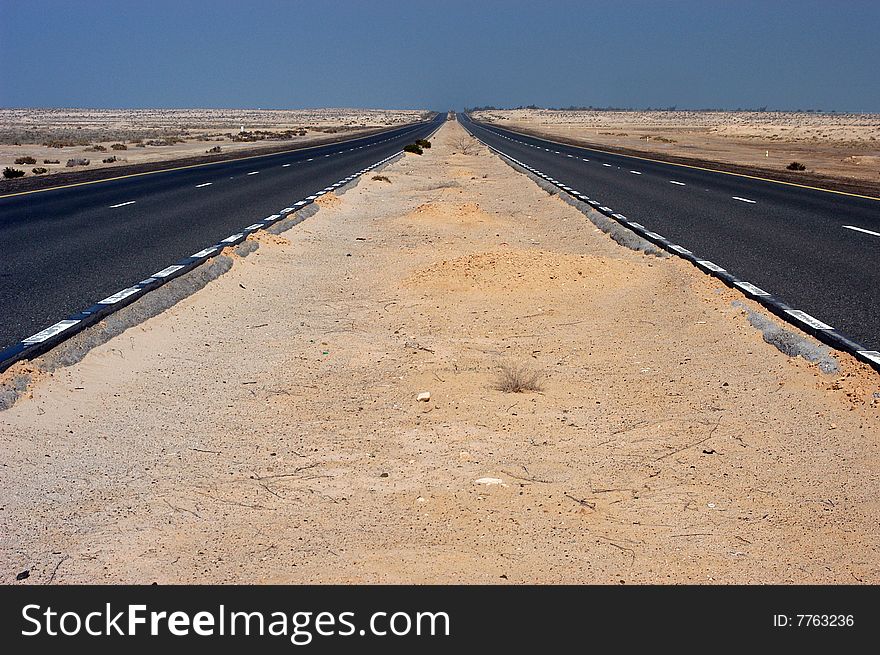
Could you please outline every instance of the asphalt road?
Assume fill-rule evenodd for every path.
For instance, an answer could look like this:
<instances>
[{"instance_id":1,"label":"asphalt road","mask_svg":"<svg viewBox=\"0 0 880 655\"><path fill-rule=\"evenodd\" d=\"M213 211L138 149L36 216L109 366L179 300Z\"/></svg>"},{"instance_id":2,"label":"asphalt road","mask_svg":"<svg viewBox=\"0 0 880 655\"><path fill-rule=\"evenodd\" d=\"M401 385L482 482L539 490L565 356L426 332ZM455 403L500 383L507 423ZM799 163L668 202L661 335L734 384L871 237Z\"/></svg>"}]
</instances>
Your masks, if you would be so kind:
<instances>
[{"instance_id":1,"label":"asphalt road","mask_svg":"<svg viewBox=\"0 0 880 655\"><path fill-rule=\"evenodd\" d=\"M403 146L431 133L447 117L444 112L429 122L349 141L300 150L107 181L0 198L0 334L1 350L225 237L401 150Z\"/></svg>"},{"instance_id":2,"label":"asphalt road","mask_svg":"<svg viewBox=\"0 0 880 655\"><path fill-rule=\"evenodd\" d=\"M873 351L880 348L880 201L642 159L555 143L490 126L480 126L460 114L461 123L486 143L543 172L706 259L835 328L840 333Z\"/></svg>"}]
</instances>

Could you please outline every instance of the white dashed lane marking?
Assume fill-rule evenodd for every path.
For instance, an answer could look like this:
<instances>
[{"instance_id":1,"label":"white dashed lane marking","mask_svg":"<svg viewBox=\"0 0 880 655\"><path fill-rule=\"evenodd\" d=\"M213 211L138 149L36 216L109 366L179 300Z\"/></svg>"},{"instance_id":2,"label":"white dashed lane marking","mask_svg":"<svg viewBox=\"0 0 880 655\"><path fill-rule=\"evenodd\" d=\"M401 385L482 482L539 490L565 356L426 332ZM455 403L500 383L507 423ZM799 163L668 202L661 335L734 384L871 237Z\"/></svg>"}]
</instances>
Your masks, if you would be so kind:
<instances>
[{"instance_id":1,"label":"white dashed lane marking","mask_svg":"<svg viewBox=\"0 0 880 655\"><path fill-rule=\"evenodd\" d=\"M681 186L686 186L686 184L685 183L677 182L679 181L670 180L670 183Z\"/></svg>"},{"instance_id":2,"label":"white dashed lane marking","mask_svg":"<svg viewBox=\"0 0 880 655\"><path fill-rule=\"evenodd\" d=\"M752 204L756 204L756 201L741 197L735 196L734 195L733 199L736 200L743 202Z\"/></svg>"},{"instance_id":3,"label":"white dashed lane marking","mask_svg":"<svg viewBox=\"0 0 880 655\"><path fill-rule=\"evenodd\" d=\"M611 167L611 164L605 163L601 164L606 167Z\"/></svg>"},{"instance_id":4,"label":"white dashed lane marking","mask_svg":"<svg viewBox=\"0 0 880 655\"><path fill-rule=\"evenodd\" d=\"M247 174L247 176L255 175L259 173L259 171L252 171Z\"/></svg>"},{"instance_id":5,"label":"white dashed lane marking","mask_svg":"<svg viewBox=\"0 0 880 655\"><path fill-rule=\"evenodd\" d=\"M638 175L641 175L642 173L637 171L631 170L630 173Z\"/></svg>"},{"instance_id":6,"label":"white dashed lane marking","mask_svg":"<svg viewBox=\"0 0 880 655\"><path fill-rule=\"evenodd\" d=\"M285 164L283 164L282 167L288 167L292 165L289 163Z\"/></svg>"},{"instance_id":7,"label":"white dashed lane marking","mask_svg":"<svg viewBox=\"0 0 880 655\"><path fill-rule=\"evenodd\" d=\"M117 208L129 205L135 204L136 201L127 201L129 202L118 203L120 204L111 205L110 208Z\"/></svg>"},{"instance_id":8,"label":"white dashed lane marking","mask_svg":"<svg viewBox=\"0 0 880 655\"><path fill-rule=\"evenodd\" d=\"M864 233L880 237L880 232L877 232L854 226L844 225L843 228Z\"/></svg>"},{"instance_id":9,"label":"white dashed lane marking","mask_svg":"<svg viewBox=\"0 0 880 655\"><path fill-rule=\"evenodd\" d=\"M204 183L196 185L196 188L201 188L209 186L213 184L214 183L209 182L205 182L207 183Z\"/></svg>"}]
</instances>

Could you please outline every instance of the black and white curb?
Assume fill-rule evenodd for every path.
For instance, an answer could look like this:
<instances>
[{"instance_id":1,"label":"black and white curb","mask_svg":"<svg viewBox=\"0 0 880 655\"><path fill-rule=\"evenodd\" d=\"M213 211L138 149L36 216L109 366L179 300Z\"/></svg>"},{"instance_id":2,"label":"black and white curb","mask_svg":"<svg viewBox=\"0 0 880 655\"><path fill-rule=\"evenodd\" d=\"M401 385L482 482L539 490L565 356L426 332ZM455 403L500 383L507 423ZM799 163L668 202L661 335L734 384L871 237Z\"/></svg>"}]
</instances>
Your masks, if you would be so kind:
<instances>
[{"instance_id":1,"label":"black and white curb","mask_svg":"<svg viewBox=\"0 0 880 655\"><path fill-rule=\"evenodd\" d=\"M722 281L730 287L737 289L766 308L777 316L835 349L846 352L880 372L880 351L870 350L839 333L831 326L803 311L791 307L771 293L737 277L711 261L701 258L682 246L673 243L661 235L615 211L596 199L591 198L483 141L471 132L472 136L492 151L555 186L563 192L583 202L638 235L672 254L690 262L704 272Z\"/></svg>"},{"instance_id":2,"label":"black and white curb","mask_svg":"<svg viewBox=\"0 0 880 655\"><path fill-rule=\"evenodd\" d=\"M55 347L60 343L168 282L188 272L221 253L224 248L237 245L253 233L269 227L293 213L312 203L320 197L345 185L364 174L403 154L401 150L288 206L269 216L253 223L220 241L176 262L141 281L117 292L83 310L60 321L0 352L0 372L4 371L17 361L34 358ZM428 136L433 136L436 130Z\"/></svg>"}]
</instances>

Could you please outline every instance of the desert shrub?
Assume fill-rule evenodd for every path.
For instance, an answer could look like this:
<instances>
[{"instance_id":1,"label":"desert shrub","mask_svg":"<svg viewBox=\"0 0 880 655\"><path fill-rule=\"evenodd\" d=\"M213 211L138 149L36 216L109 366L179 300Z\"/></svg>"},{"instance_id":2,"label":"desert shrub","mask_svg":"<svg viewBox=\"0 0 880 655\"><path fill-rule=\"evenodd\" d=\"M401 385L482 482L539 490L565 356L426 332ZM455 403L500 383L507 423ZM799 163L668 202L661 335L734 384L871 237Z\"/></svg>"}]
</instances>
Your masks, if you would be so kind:
<instances>
[{"instance_id":1,"label":"desert shrub","mask_svg":"<svg viewBox=\"0 0 880 655\"><path fill-rule=\"evenodd\" d=\"M806 166L800 162L794 161L789 164L785 167L789 170L802 171L806 170Z\"/></svg>"},{"instance_id":2,"label":"desert shrub","mask_svg":"<svg viewBox=\"0 0 880 655\"><path fill-rule=\"evenodd\" d=\"M28 156L23 157L15 158L14 162L15 164L24 165L32 165L37 163L35 158Z\"/></svg>"},{"instance_id":3,"label":"desert shrub","mask_svg":"<svg viewBox=\"0 0 880 655\"><path fill-rule=\"evenodd\" d=\"M495 384L495 388L500 391L507 393L519 393L527 391L542 391L542 386L540 382L541 373L527 364L516 364L507 362L500 365Z\"/></svg>"},{"instance_id":4,"label":"desert shrub","mask_svg":"<svg viewBox=\"0 0 880 655\"><path fill-rule=\"evenodd\" d=\"M32 169L33 173L38 175L47 173L48 169L44 167L36 167Z\"/></svg>"},{"instance_id":5,"label":"desert shrub","mask_svg":"<svg viewBox=\"0 0 880 655\"><path fill-rule=\"evenodd\" d=\"M415 144L423 148L431 148L431 142L425 139L420 139L415 142Z\"/></svg>"},{"instance_id":6,"label":"desert shrub","mask_svg":"<svg viewBox=\"0 0 880 655\"><path fill-rule=\"evenodd\" d=\"M141 148L145 148L146 146L147 145L142 142L135 144L135 147Z\"/></svg>"},{"instance_id":7,"label":"desert shrub","mask_svg":"<svg viewBox=\"0 0 880 655\"><path fill-rule=\"evenodd\" d=\"M423 151L421 147L415 143L411 143L413 144L408 144L402 149L406 152L414 153L415 154L422 155Z\"/></svg>"},{"instance_id":8,"label":"desert shrub","mask_svg":"<svg viewBox=\"0 0 880 655\"><path fill-rule=\"evenodd\" d=\"M112 150L127 150L127 146L125 144L121 143L115 143L110 146Z\"/></svg>"},{"instance_id":9,"label":"desert shrub","mask_svg":"<svg viewBox=\"0 0 880 655\"><path fill-rule=\"evenodd\" d=\"M117 161L117 157L115 156L110 156L112 157L105 158L101 161L104 163L113 163Z\"/></svg>"},{"instance_id":10,"label":"desert shrub","mask_svg":"<svg viewBox=\"0 0 880 655\"><path fill-rule=\"evenodd\" d=\"M179 137L174 136L171 136L160 139L147 140L146 145L153 146L168 146L173 145L179 143L184 143L186 140Z\"/></svg>"},{"instance_id":11,"label":"desert shrub","mask_svg":"<svg viewBox=\"0 0 880 655\"><path fill-rule=\"evenodd\" d=\"M373 175L371 179L375 181L385 181L383 182L391 183L391 181L387 176L381 175Z\"/></svg>"},{"instance_id":12,"label":"desert shrub","mask_svg":"<svg viewBox=\"0 0 880 655\"><path fill-rule=\"evenodd\" d=\"M218 145L206 150L206 153L220 153L222 148Z\"/></svg>"},{"instance_id":13,"label":"desert shrub","mask_svg":"<svg viewBox=\"0 0 880 655\"><path fill-rule=\"evenodd\" d=\"M106 152L107 148L101 144L97 144L85 149L86 152Z\"/></svg>"},{"instance_id":14,"label":"desert shrub","mask_svg":"<svg viewBox=\"0 0 880 655\"><path fill-rule=\"evenodd\" d=\"M3 177L8 179L21 177L25 175L24 171L19 169L15 169L10 167L6 167L3 171Z\"/></svg>"},{"instance_id":15,"label":"desert shrub","mask_svg":"<svg viewBox=\"0 0 880 655\"><path fill-rule=\"evenodd\" d=\"M66 162L66 167L85 166L90 165L90 160L85 158L71 158Z\"/></svg>"},{"instance_id":16,"label":"desert shrub","mask_svg":"<svg viewBox=\"0 0 880 655\"><path fill-rule=\"evenodd\" d=\"M458 151L465 155L476 154L478 147L478 142L474 138L469 135L460 136L455 145Z\"/></svg>"},{"instance_id":17,"label":"desert shrub","mask_svg":"<svg viewBox=\"0 0 880 655\"><path fill-rule=\"evenodd\" d=\"M44 159L43 162L45 164L58 164L61 162L60 161L56 159L57 160L48 159Z\"/></svg>"}]
</instances>

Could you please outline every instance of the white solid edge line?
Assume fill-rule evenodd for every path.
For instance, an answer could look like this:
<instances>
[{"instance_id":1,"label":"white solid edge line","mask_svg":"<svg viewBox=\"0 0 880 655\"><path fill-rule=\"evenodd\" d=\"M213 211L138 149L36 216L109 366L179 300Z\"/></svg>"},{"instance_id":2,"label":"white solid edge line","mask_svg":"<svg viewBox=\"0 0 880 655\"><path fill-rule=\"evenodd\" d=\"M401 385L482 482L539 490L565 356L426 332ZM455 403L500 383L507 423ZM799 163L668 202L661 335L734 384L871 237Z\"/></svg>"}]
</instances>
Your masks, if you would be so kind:
<instances>
[{"instance_id":1,"label":"white solid edge line","mask_svg":"<svg viewBox=\"0 0 880 655\"><path fill-rule=\"evenodd\" d=\"M862 228L854 226L848 225L842 225L843 228L864 233L880 237L880 233Z\"/></svg>"},{"instance_id":2,"label":"white solid edge line","mask_svg":"<svg viewBox=\"0 0 880 655\"><path fill-rule=\"evenodd\" d=\"M880 364L880 351L868 351L865 350L861 351L857 351L859 354L868 359L879 364Z\"/></svg>"}]
</instances>

